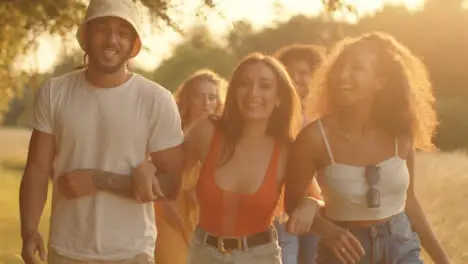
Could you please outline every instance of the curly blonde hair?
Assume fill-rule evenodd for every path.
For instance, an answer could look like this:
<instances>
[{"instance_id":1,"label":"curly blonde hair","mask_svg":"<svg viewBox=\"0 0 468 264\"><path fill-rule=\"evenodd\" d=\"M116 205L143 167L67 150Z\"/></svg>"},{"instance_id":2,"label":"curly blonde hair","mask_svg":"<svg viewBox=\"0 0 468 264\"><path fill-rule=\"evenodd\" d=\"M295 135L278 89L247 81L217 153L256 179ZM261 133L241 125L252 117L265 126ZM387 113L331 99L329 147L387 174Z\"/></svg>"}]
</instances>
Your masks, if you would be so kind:
<instances>
[{"instance_id":1,"label":"curly blonde hair","mask_svg":"<svg viewBox=\"0 0 468 264\"><path fill-rule=\"evenodd\" d=\"M438 122L434 107L435 100L426 68L422 61L418 58L407 48L390 35L380 32L373 32L356 37L343 39L334 46L325 62L317 71L314 81L314 88L311 92L309 114L315 118L320 118L333 113L337 107L332 97L331 88L339 84L339 77L343 64L351 58L356 55L356 51L363 49L373 52L376 56L377 61L375 65L377 77L382 81L382 89L377 92L372 110L372 123L395 138L404 137L411 139L414 147L425 150L434 150L436 146L431 142Z\"/></svg>"},{"instance_id":2,"label":"curly blonde hair","mask_svg":"<svg viewBox=\"0 0 468 264\"><path fill-rule=\"evenodd\" d=\"M218 91L217 93L218 97L217 101L218 101L217 107L213 115L220 116L223 110L226 86L227 86L227 81L212 71L207 69L202 69L195 72L182 83L178 88L175 93L175 97L176 101L181 117L183 126L187 124L190 114L189 112L191 99L194 95L195 87L201 82L207 81L212 83L217 86Z\"/></svg>"}]
</instances>

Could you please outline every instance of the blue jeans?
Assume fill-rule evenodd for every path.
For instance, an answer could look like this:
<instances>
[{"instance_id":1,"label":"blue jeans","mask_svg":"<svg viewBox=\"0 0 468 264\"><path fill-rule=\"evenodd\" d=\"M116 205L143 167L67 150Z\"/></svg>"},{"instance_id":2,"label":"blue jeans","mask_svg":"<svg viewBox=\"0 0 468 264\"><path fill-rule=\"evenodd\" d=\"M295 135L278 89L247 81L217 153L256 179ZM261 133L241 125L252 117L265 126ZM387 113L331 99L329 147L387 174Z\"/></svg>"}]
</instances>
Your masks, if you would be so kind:
<instances>
[{"instance_id":1,"label":"blue jeans","mask_svg":"<svg viewBox=\"0 0 468 264\"><path fill-rule=\"evenodd\" d=\"M281 249L282 257L282 264L297 264L299 248L299 244L298 237L291 234L286 231L286 226L284 223L280 223L275 219L275 228L277 229L278 237L278 242Z\"/></svg>"},{"instance_id":2,"label":"blue jeans","mask_svg":"<svg viewBox=\"0 0 468 264\"><path fill-rule=\"evenodd\" d=\"M312 234L309 234L311 233L299 236L299 242L298 263L301 264L315 264L315 262L317 247L319 239L316 235Z\"/></svg>"},{"instance_id":3,"label":"blue jeans","mask_svg":"<svg viewBox=\"0 0 468 264\"><path fill-rule=\"evenodd\" d=\"M280 249L275 237L275 240L263 245L247 248L244 250L235 250L229 254L221 253L217 248L206 243L206 240L208 233L200 228L197 228L190 242L187 260L187 264L282 264ZM244 245L248 245L244 239Z\"/></svg>"},{"instance_id":4,"label":"blue jeans","mask_svg":"<svg viewBox=\"0 0 468 264\"><path fill-rule=\"evenodd\" d=\"M387 222L373 226L369 228L354 228L350 230L361 243L366 252L365 255L357 264L421 264L423 263L420 257L420 253L421 249L419 237L413 232L408 218L405 213L401 213L394 216ZM320 241L318 246L317 257L317 264L339 264L340 262L326 245Z\"/></svg>"}]
</instances>

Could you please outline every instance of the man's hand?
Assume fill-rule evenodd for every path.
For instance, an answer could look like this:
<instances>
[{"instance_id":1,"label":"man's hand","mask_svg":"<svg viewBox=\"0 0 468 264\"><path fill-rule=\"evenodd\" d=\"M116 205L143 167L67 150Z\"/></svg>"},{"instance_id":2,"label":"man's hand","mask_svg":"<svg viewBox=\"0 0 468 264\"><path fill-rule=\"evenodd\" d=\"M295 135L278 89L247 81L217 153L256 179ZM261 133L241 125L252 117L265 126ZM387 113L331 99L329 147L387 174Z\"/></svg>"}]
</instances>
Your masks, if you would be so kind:
<instances>
[{"instance_id":1,"label":"man's hand","mask_svg":"<svg viewBox=\"0 0 468 264\"><path fill-rule=\"evenodd\" d=\"M159 182L156 177L156 169L152 162L148 160L146 160L139 165L133 170L132 177L132 182L134 194L136 200L143 203L150 202L154 201L161 197L164 197L160 187Z\"/></svg>"},{"instance_id":2,"label":"man's hand","mask_svg":"<svg viewBox=\"0 0 468 264\"><path fill-rule=\"evenodd\" d=\"M93 180L93 170L87 169L80 170L76 170L66 173L59 177L58 182L59 190L66 198L71 199L77 198L96 192L97 190Z\"/></svg>"},{"instance_id":3,"label":"man's hand","mask_svg":"<svg viewBox=\"0 0 468 264\"><path fill-rule=\"evenodd\" d=\"M38 264L40 263L35 256L37 252L41 261L45 261L45 251L44 242L42 237L38 231L35 231L29 234L25 235L24 234L23 240L22 251L21 255L23 260L26 264Z\"/></svg>"}]
</instances>

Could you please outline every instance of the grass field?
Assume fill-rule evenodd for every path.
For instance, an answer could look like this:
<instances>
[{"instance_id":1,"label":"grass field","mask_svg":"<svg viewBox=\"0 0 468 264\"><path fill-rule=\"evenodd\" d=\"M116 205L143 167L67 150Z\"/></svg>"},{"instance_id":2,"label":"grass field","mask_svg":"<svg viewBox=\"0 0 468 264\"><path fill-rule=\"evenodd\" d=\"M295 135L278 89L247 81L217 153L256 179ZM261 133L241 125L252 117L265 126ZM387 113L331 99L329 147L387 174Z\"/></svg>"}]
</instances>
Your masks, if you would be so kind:
<instances>
[{"instance_id":1,"label":"grass field","mask_svg":"<svg viewBox=\"0 0 468 264\"><path fill-rule=\"evenodd\" d=\"M29 130L17 129L0 129L0 224L0 264L10 264L23 263L20 257L21 244L19 218L18 194L19 184L26 158L28 145L30 134ZM41 223L40 228L45 239L48 234L48 218L50 210L50 202L48 202Z\"/></svg>"},{"instance_id":2,"label":"grass field","mask_svg":"<svg viewBox=\"0 0 468 264\"><path fill-rule=\"evenodd\" d=\"M433 228L441 242L448 252L454 264L468 264L468 205L468 155L460 152L453 153L419 154L416 159L416 184L418 196ZM19 255L21 244L19 229L18 196L18 187L26 155L29 136L29 132L25 130L11 129L0 129L0 258L0 264L13 263L21 263ZM46 237L48 228L49 202L43 216L41 226L42 234Z\"/></svg>"}]
</instances>

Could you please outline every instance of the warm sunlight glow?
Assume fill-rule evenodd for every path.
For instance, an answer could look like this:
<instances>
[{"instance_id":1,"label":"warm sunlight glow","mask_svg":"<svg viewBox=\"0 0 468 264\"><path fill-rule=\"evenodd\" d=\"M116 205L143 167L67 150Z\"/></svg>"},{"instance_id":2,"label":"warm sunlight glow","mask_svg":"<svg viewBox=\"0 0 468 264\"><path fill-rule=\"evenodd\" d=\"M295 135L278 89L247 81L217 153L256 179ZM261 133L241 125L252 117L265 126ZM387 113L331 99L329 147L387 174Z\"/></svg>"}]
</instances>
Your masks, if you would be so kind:
<instances>
[{"instance_id":1,"label":"warm sunlight glow","mask_svg":"<svg viewBox=\"0 0 468 264\"><path fill-rule=\"evenodd\" d=\"M254 27L259 28L267 26L277 21L283 21L296 14L303 14L309 16L316 15L323 11L322 0L238 0L234 1L226 0L215 0L214 2L222 16L215 12L209 12L206 16L206 20L202 23L207 23L212 31L222 37L224 33L228 32L233 22L241 19L251 21ZM169 56L171 51L171 47L183 38L171 30L159 31L154 30L148 22L143 29L144 34L143 39L145 49L135 59L134 63L141 68L148 70L155 68L161 60ZM39 47L36 55L30 54L20 59L19 67L43 72L49 70L59 60L61 50L60 39L50 36L45 36L39 39ZM414 10L423 6L425 0L346 0L345 2L355 6L359 16L362 16L374 12L380 8L385 4L393 4L404 5L409 9ZM193 11L199 2L194 0L183 0L184 4L181 10L177 10L177 14L176 21L184 28L188 28L196 22L193 17ZM357 19L354 15L348 14L337 14L336 18L343 19L353 22ZM78 48L73 33L69 37L74 48Z\"/></svg>"},{"instance_id":2,"label":"warm sunlight glow","mask_svg":"<svg viewBox=\"0 0 468 264\"><path fill-rule=\"evenodd\" d=\"M412 10L417 9L422 7L424 3L424 0L346 0L346 3L348 3L356 7L357 8L359 13L371 12L382 7L385 4L394 4L403 5Z\"/></svg>"}]
</instances>

